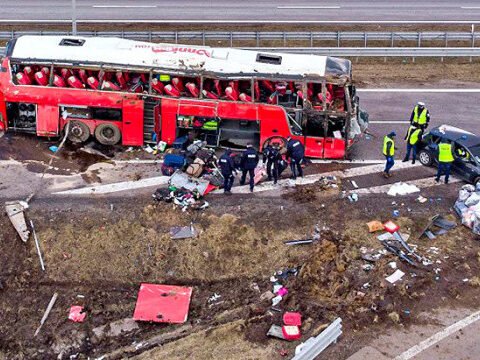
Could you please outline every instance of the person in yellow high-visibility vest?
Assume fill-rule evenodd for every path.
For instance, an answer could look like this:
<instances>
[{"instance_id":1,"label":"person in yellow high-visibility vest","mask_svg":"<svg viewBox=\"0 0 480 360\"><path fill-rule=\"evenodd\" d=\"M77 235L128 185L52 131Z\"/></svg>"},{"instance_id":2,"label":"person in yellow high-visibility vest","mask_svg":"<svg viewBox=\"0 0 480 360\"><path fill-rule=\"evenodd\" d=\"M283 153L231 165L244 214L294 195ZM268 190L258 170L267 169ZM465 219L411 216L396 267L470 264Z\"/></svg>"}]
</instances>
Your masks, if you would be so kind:
<instances>
[{"instance_id":1,"label":"person in yellow high-visibility vest","mask_svg":"<svg viewBox=\"0 0 480 360\"><path fill-rule=\"evenodd\" d=\"M415 164L417 151L417 146L419 142L422 138L423 132L423 130L414 126L410 126L404 139L407 142L406 155L402 162L406 162L409 161L410 155L411 151L412 153L412 164Z\"/></svg>"},{"instance_id":2,"label":"person in yellow high-visibility vest","mask_svg":"<svg viewBox=\"0 0 480 360\"><path fill-rule=\"evenodd\" d=\"M394 158L395 148L394 139L396 135L397 134L393 131L384 137L383 148L383 155L385 156L386 160L386 165L383 174L385 178L391 177L390 170L394 165Z\"/></svg>"},{"instance_id":3,"label":"person in yellow high-visibility vest","mask_svg":"<svg viewBox=\"0 0 480 360\"><path fill-rule=\"evenodd\" d=\"M449 177L450 173L451 165L454 160L452 145L450 141L444 139L438 146L439 151L438 156L438 169L435 181L439 182L443 173L445 176L445 184L448 184Z\"/></svg>"},{"instance_id":4,"label":"person in yellow high-visibility vest","mask_svg":"<svg viewBox=\"0 0 480 360\"><path fill-rule=\"evenodd\" d=\"M411 125L422 129L425 130L428 126L430 119L430 115L428 110L425 106L425 103L419 101L415 107L414 108L411 114L410 121Z\"/></svg>"}]
</instances>

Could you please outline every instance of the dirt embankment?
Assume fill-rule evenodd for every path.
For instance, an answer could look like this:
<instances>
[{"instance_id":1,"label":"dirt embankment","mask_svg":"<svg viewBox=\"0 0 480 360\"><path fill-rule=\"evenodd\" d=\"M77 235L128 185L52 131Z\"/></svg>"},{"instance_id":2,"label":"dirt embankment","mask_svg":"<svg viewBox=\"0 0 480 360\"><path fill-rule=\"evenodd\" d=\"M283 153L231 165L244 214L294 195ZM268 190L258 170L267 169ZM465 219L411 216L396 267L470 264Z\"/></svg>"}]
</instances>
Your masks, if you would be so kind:
<instances>
[{"instance_id":1,"label":"dirt embankment","mask_svg":"<svg viewBox=\"0 0 480 360\"><path fill-rule=\"evenodd\" d=\"M178 337L183 338L146 353L143 358L183 358L187 353L198 359L207 359L210 352L220 354L233 343L240 344L230 358L281 358L280 351L292 354L297 343L288 343L265 337L270 324L281 324L281 312L270 311L270 301L261 299L261 294L271 289L270 276L278 270L299 267L299 274L283 280L289 292L278 307L282 310L301 311L304 321L303 340L319 332L323 326L339 316L344 320L345 336L335 349L325 354L331 359L343 359L361 345L369 333L399 323L408 324L416 321L416 313L438 305L472 304L478 300L479 290L461 279L475 277L479 270L478 244L468 230L460 227L438 238L433 245L430 240L412 238L419 252L439 261L434 266L413 268L391 255L383 255L368 272L361 267L367 263L361 257L364 251L376 251L382 248L375 236L367 232L365 222L373 219L388 220L394 206L388 196L364 197L354 204L340 198L338 190L322 190L314 185L298 188L285 197L239 196L226 197L213 195L209 199L211 207L204 212L182 212L168 204L155 205L142 198L127 204L120 199L103 199L78 201L71 204L56 200L34 204L27 215L35 221L47 267L46 273L41 272L33 243L23 244L16 237L5 216L0 217L2 232L0 236L1 270L0 304L4 321L0 323L0 347L7 358L50 358L63 352L64 356L80 352L85 356L97 356L114 351L121 355L124 347L170 333L178 327L141 323L138 331L94 342L92 332L95 327L132 316L139 284L145 282L186 285L194 288L188 323L190 329ZM398 221L404 231L415 237L430 216L437 212L447 213L455 195L453 191L444 195L443 200L424 207L409 197L401 199L413 209ZM168 233L172 225L189 225L192 221L201 234L195 239L171 240ZM59 299L38 338L32 337L49 299L55 291L59 293ZM309 238L316 223L321 229L321 242L312 245L291 247L283 245L284 240ZM67 321L69 306L84 303L88 313L86 322L81 325ZM384 279L394 271L387 265L392 260L406 273L405 279L395 285L388 284ZM220 301L213 303L208 300L215 293L221 295ZM129 355L148 350L150 345L144 345ZM428 253L431 246L440 248L438 254ZM433 270L441 267L440 276Z\"/></svg>"}]
</instances>

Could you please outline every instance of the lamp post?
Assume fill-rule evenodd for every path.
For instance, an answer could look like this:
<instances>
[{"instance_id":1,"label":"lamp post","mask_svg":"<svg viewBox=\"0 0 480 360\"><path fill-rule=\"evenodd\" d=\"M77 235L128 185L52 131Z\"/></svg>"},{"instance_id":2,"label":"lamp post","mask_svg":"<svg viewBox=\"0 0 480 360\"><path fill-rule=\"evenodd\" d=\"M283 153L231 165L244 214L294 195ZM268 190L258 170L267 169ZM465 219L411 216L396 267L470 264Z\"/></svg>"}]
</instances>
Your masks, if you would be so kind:
<instances>
[{"instance_id":1,"label":"lamp post","mask_svg":"<svg viewBox=\"0 0 480 360\"><path fill-rule=\"evenodd\" d=\"M72 0L72 35L76 36L77 35L77 31L76 14L76 0Z\"/></svg>"}]
</instances>

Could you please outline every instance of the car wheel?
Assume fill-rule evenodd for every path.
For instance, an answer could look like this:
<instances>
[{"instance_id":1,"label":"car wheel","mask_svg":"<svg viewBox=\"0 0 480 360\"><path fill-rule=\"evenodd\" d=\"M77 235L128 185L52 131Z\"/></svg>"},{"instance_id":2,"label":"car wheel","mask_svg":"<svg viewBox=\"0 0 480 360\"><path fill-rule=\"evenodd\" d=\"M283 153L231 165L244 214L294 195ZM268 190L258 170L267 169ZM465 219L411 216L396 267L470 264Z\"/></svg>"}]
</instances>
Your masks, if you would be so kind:
<instances>
[{"instance_id":1,"label":"car wheel","mask_svg":"<svg viewBox=\"0 0 480 360\"><path fill-rule=\"evenodd\" d=\"M79 121L70 121L69 126L68 139L73 143L83 143L87 141L90 136L90 130L88 126L84 123Z\"/></svg>"},{"instance_id":2,"label":"car wheel","mask_svg":"<svg viewBox=\"0 0 480 360\"><path fill-rule=\"evenodd\" d=\"M418 155L419 160L422 165L427 166L432 166L433 162L433 157L431 153L429 151L425 150L421 150Z\"/></svg>"},{"instance_id":3,"label":"car wheel","mask_svg":"<svg viewBox=\"0 0 480 360\"><path fill-rule=\"evenodd\" d=\"M100 124L95 130L95 136L98 142L104 145L116 145L120 141L121 137L121 133L118 127L112 124Z\"/></svg>"},{"instance_id":4,"label":"car wheel","mask_svg":"<svg viewBox=\"0 0 480 360\"><path fill-rule=\"evenodd\" d=\"M264 142L262 150L264 150L268 145L272 145L275 144L279 145L280 149L285 148L286 148L287 144L287 140L284 137L280 136L274 136L269 138Z\"/></svg>"}]
</instances>

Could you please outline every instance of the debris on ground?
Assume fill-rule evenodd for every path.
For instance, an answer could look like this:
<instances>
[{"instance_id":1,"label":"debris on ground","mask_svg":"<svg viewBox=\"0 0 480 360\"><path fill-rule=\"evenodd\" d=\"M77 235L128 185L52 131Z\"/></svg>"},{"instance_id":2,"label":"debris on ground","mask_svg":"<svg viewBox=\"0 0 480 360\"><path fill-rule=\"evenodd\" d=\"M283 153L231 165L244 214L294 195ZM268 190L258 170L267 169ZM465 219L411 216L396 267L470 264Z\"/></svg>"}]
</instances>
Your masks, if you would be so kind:
<instances>
[{"instance_id":1,"label":"debris on ground","mask_svg":"<svg viewBox=\"0 0 480 360\"><path fill-rule=\"evenodd\" d=\"M375 220L367 223L366 224L368 227L369 232L372 233L378 231L384 230L383 222L382 224L380 221Z\"/></svg>"},{"instance_id":2,"label":"debris on ground","mask_svg":"<svg viewBox=\"0 0 480 360\"><path fill-rule=\"evenodd\" d=\"M134 331L139 330L139 326L137 322L132 318L127 318L118 320L105 325L100 326L92 329L93 335L93 342L96 343L106 338L116 337L127 334Z\"/></svg>"},{"instance_id":3,"label":"debris on ground","mask_svg":"<svg viewBox=\"0 0 480 360\"><path fill-rule=\"evenodd\" d=\"M34 334L35 338L38 335L42 327L46 321L57 300L58 297L58 293L54 293L48 305L40 322L40 324L36 330Z\"/></svg>"},{"instance_id":4,"label":"debris on ground","mask_svg":"<svg viewBox=\"0 0 480 360\"><path fill-rule=\"evenodd\" d=\"M82 323L85 319L86 317L86 313L83 306L72 306L70 309L68 319L74 322Z\"/></svg>"},{"instance_id":5,"label":"debris on ground","mask_svg":"<svg viewBox=\"0 0 480 360\"><path fill-rule=\"evenodd\" d=\"M39 258L40 263L42 271L45 271L45 267L42 255L40 248L39 242L35 229L32 219L31 221L30 219L30 223L37 251Z\"/></svg>"},{"instance_id":6,"label":"debris on ground","mask_svg":"<svg viewBox=\"0 0 480 360\"><path fill-rule=\"evenodd\" d=\"M192 238L196 237L198 234L197 230L194 227L192 223L190 226L175 226L170 229L170 233L171 239L178 240L176 239L181 239Z\"/></svg>"},{"instance_id":7,"label":"debris on ground","mask_svg":"<svg viewBox=\"0 0 480 360\"><path fill-rule=\"evenodd\" d=\"M14 201L10 202L6 202L5 205L6 212L12 224L16 230L23 242L27 242L30 234L30 232L28 229L25 218L25 210L29 207L27 202L21 201Z\"/></svg>"},{"instance_id":8,"label":"debris on ground","mask_svg":"<svg viewBox=\"0 0 480 360\"><path fill-rule=\"evenodd\" d=\"M446 234L450 230L454 229L457 225L454 221L446 220L442 215L437 214L430 219L426 227L424 228L419 237L426 236L428 239L433 240L438 236ZM433 230L433 227L437 227L441 229L438 230Z\"/></svg>"},{"instance_id":9,"label":"debris on ground","mask_svg":"<svg viewBox=\"0 0 480 360\"><path fill-rule=\"evenodd\" d=\"M147 321L163 323L183 323L187 320L192 292L192 288L167 285L161 285L142 283L138 295L135 309L133 319L139 321Z\"/></svg>"},{"instance_id":10,"label":"debris on ground","mask_svg":"<svg viewBox=\"0 0 480 360\"><path fill-rule=\"evenodd\" d=\"M394 272L394 273L387 277L386 280L387 281L392 284L393 284L402 278L405 274L404 272L398 269Z\"/></svg>"},{"instance_id":11,"label":"debris on ground","mask_svg":"<svg viewBox=\"0 0 480 360\"><path fill-rule=\"evenodd\" d=\"M462 224L471 229L475 235L480 235L480 186L473 187L475 186L468 184L463 186L459 191L459 194L457 200L454 205L454 209L457 214L462 220Z\"/></svg>"},{"instance_id":12,"label":"debris on ground","mask_svg":"<svg viewBox=\"0 0 480 360\"><path fill-rule=\"evenodd\" d=\"M324 330L318 336L309 338L307 341L297 346L295 350L295 356L291 359L293 360L314 359L331 344L338 341L337 340L342 334L342 322L341 318L338 318L334 321Z\"/></svg>"},{"instance_id":13,"label":"debris on ground","mask_svg":"<svg viewBox=\"0 0 480 360\"><path fill-rule=\"evenodd\" d=\"M388 190L387 194L391 196L395 196L399 195L401 196L406 195L417 192L420 192L420 190L417 186L402 182L398 182L398 183L393 184L389 190Z\"/></svg>"}]
</instances>

